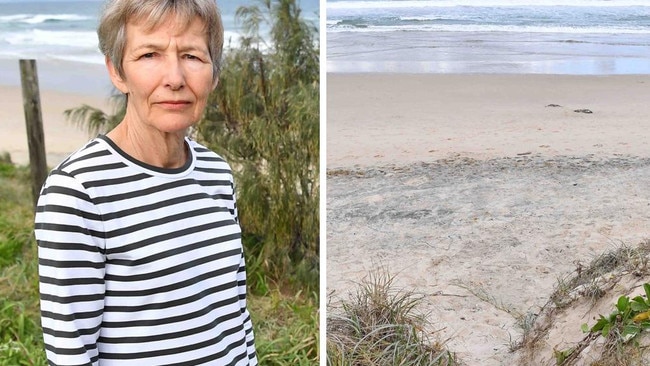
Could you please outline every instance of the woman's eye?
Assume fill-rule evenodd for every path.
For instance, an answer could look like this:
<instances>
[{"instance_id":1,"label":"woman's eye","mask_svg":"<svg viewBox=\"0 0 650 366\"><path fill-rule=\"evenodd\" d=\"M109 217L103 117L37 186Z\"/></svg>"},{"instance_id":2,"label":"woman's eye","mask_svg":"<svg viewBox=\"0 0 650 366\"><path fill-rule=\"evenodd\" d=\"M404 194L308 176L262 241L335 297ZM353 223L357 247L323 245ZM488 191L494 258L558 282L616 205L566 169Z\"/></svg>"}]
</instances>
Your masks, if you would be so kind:
<instances>
[{"instance_id":1,"label":"woman's eye","mask_svg":"<svg viewBox=\"0 0 650 366\"><path fill-rule=\"evenodd\" d=\"M198 57L190 54L186 54L185 57L186 58L192 60L201 60Z\"/></svg>"},{"instance_id":2,"label":"woman's eye","mask_svg":"<svg viewBox=\"0 0 650 366\"><path fill-rule=\"evenodd\" d=\"M146 53L139 57L142 58L152 58L154 57L154 53L152 52L148 53Z\"/></svg>"}]
</instances>

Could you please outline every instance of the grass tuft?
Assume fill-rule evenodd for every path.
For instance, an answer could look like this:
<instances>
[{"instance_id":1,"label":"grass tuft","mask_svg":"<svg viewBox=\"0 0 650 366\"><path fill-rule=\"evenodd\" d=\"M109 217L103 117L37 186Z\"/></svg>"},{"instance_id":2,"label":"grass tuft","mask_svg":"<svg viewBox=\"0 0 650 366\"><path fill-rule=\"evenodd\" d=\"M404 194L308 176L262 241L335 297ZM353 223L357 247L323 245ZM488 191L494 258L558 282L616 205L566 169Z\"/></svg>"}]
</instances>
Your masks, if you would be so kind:
<instances>
[{"instance_id":1,"label":"grass tuft","mask_svg":"<svg viewBox=\"0 0 650 366\"><path fill-rule=\"evenodd\" d=\"M343 301L340 308L329 311L327 323L327 365L456 365L455 355L447 350L439 343L429 338L426 332L430 325L424 314L419 314L417 309L423 297L411 291L395 290L394 277L390 275L386 269L380 269L363 280L348 301Z\"/></svg>"},{"instance_id":2,"label":"grass tuft","mask_svg":"<svg viewBox=\"0 0 650 366\"><path fill-rule=\"evenodd\" d=\"M550 298L556 307L560 309L566 308L575 300L579 298L588 298L593 304L605 295L617 281L614 281L614 276L619 276L623 273L628 272L640 277L648 275L650 271L648 267L648 258L650 254L650 240L644 240L635 248L624 245L596 257L586 266L576 261L576 269L574 274L566 278L559 279L556 288Z\"/></svg>"}]
</instances>

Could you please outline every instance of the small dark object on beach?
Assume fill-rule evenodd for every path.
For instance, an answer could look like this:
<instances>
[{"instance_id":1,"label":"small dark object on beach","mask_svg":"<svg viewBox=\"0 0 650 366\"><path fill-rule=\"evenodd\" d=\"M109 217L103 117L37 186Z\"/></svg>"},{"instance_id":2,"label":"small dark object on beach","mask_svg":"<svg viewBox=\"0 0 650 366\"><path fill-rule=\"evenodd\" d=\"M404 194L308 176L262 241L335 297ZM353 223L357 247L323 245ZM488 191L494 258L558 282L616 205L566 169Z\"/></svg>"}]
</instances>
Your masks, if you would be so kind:
<instances>
[{"instance_id":1,"label":"small dark object on beach","mask_svg":"<svg viewBox=\"0 0 650 366\"><path fill-rule=\"evenodd\" d=\"M579 113L584 113L589 114L594 113L591 110L587 109L577 109L575 110L574 111L574 112Z\"/></svg>"},{"instance_id":2,"label":"small dark object on beach","mask_svg":"<svg viewBox=\"0 0 650 366\"><path fill-rule=\"evenodd\" d=\"M561 105L557 104L550 104L546 105L546 107L561 107Z\"/></svg>"}]
</instances>

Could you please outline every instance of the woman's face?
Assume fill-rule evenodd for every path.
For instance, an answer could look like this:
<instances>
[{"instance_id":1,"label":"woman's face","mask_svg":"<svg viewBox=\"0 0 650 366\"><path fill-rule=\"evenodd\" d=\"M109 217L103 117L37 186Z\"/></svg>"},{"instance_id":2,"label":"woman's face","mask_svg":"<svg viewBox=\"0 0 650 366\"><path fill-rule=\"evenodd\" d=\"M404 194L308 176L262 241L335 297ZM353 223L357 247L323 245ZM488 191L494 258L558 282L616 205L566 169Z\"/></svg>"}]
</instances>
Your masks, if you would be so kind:
<instances>
[{"instance_id":1,"label":"woman's face","mask_svg":"<svg viewBox=\"0 0 650 366\"><path fill-rule=\"evenodd\" d=\"M115 86L124 93L128 93L127 120L131 123L145 124L138 127L151 127L163 132L177 132L185 130L200 119L210 93L216 85L213 81L213 72L212 61L209 54L203 21L196 19L186 28L179 25L172 15L166 21L151 31L146 31L141 24L129 22L126 27L126 42L123 60L124 78L120 77L110 61L107 61L110 76Z\"/></svg>"}]
</instances>

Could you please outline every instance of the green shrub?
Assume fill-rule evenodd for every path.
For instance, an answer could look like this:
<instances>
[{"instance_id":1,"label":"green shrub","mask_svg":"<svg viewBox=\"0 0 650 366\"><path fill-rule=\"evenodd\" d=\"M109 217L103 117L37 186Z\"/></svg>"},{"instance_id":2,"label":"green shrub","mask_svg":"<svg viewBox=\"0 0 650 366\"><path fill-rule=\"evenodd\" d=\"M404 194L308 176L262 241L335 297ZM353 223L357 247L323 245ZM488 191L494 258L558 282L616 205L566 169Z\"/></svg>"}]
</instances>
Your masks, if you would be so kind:
<instances>
[{"instance_id":1,"label":"green shrub","mask_svg":"<svg viewBox=\"0 0 650 366\"><path fill-rule=\"evenodd\" d=\"M310 292L318 286L319 202L319 62L314 40L315 28L305 23L295 0L260 1L260 6L241 7L237 14L248 33L240 47L226 51L218 88L210 97L205 117L197 126L200 140L225 157L233 168L238 189L238 204L242 229L249 236L257 239L248 241L248 257L258 264L258 268L275 279L293 277ZM271 43L265 51L261 50L261 37L258 32L262 21L268 22L271 30Z\"/></svg>"}]
</instances>

